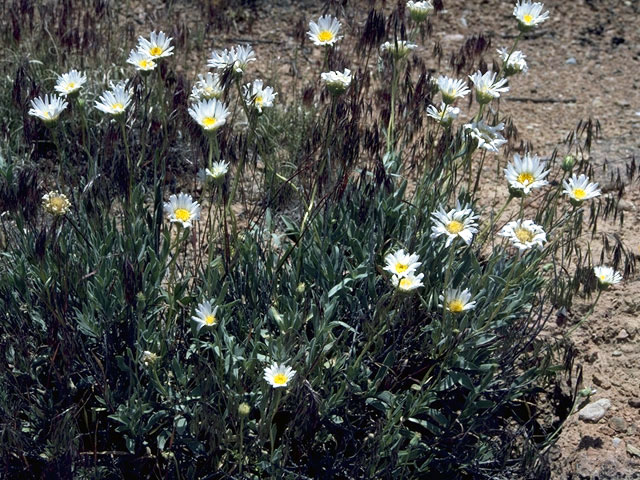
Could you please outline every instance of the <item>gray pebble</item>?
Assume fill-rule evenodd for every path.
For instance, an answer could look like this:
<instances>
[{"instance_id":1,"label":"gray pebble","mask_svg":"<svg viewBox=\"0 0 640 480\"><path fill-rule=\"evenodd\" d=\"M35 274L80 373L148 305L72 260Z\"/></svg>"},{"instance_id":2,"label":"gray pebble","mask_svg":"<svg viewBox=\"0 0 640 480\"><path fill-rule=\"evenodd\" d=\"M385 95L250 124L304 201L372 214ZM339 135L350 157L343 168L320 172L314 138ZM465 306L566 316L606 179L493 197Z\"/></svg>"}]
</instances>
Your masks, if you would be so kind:
<instances>
[{"instance_id":1,"label":"gray pebble","mask_svg":"<svg viewBox=\"0 0 640 480\"><path fill-rule=\"evenodd\" d=\"M625 432L627 429L627 423L625 419L621 417L615 416L616 417L612 417L609 421L609 426L614 430L619 433Z\"/></svg>"},{"instance_id":2,"label":"gray pebble","mask_svg":"<svg viewBox=\"0 0 640 480\"><path fill-rule=\"evenodd\" d=\"M595 423L604 417L611 406L611 403L609 399L601 399L589 404L582 408L579 412L579 418L586 422L590 422Z\"/></svg>"}]
</instances>

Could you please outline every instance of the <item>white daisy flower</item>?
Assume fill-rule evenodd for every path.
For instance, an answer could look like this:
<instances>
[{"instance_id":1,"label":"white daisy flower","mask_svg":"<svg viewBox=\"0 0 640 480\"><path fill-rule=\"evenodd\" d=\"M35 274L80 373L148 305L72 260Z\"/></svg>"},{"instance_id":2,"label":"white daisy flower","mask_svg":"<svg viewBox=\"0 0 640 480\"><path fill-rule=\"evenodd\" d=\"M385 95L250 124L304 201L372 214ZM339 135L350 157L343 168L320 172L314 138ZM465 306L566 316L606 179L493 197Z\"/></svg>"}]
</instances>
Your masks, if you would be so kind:
<instances>
[{"instance_id":1,"label":"white daisy flower","mask_svg":"<svg viewBox=\"0 0 640 480\"><path fill-rule=\"evenodd\" d=\"M439 109L432 105L427 106L427 116L428 116L434 119L443 126L447 126L451 124L453 120L457 118L459 114L460 109L456 107L445 104L443 101Z\"/></svg>"},{"instance_id":2,"label":"white daisy flower","mask_svg":"<svg viewBox=\"0 0 640 480\"><path fill-rule=\"evenodd\" d=\"M233 67L235 60L234 50L236 48L232 46L231 50L226 49L222 50L216 50L212 51L211 57L207 62L208 67L223 70Z\"/></svg>"},{"instance_id":3,"label":"white daisy flower","mask_svg":"<svg viewBox=\"0 0 640 480\"><path fill-rule=\"evenodd\" d=\"M78 93L87 80L87 76L74 69L68 72L58 76L55 88L56 91L63 95L73 96Z\"/></svg>"},{"instance_id":4,"label":"white daisy flower","mask_svg":"<svg viewBox=\"0 0 640 480\"><path fill-rule=\"evenodd\" d=\"M487 125L483 119L479 121L464 125L464 130L469 132L470 136L478 142L477 148L482 148L495 153L499 152L499 148L507 142L500 132L504 130L504 122L494 126Z\"/></svg>"},{"instance_id":5,"label":"white daisy flower","mask_svg":"<svg viewBox=\"0 0 640 480\"><path fill-rule=\"evenodd\" d=\"M622 280L622 275L611 267L607 266L597 266L593 268L596 278L597 276L598 283L601 288L605 289L612 285L620 283Z\"/></svg>"},{"instance_id":6,"label":"white daisy flower","mask_svg":"<svg viewBox=\"0 0 640 480\"><path fill-rule=\"evenodd\" d=\"M546 166L545 162L541 161L537 155L531 156L528 152L522 157L518 154L514 154L514 158L513 163L508 164L504 171L507 180L513 193L521 193L525 195L529 194L533 189L542 187L548 184L545 178L550 172L550 170L545 170Z\"/></svg>"},{"instance_id":7,"label":"white daisy flower","mask_svg":"<svg viewBox=\"0 0 640 480\"><path fill-rule=\"evenodd\" d=\"M56 216L62 216L66 214L69 210L71 206L71 203L67 197L67 196L57 191L51 191L43 196L42 201L42 205L45 210L49 213Z\"/></svg>"},{"instance_id":8,"label":"white daisy flower","mask_svg":"<svg viewBox=\"0 0 640 480\"><path fill-rule=\"evenodd\" d=\"M62 98L55 95L46 95L43 97L38 97L30 101L32 108L28 111L29 115L37 117L43 120L46 124L50 125L56 122L61 114L69 104Z\"/></svg>"},{"instance_id":9,"label":"white daisy flower","mask_svg":"<svg viewBox=\"0 0 640 480\"><path fill-rule=\"evenodd\" d=\"M153 59L156 60L160 58L173 55L173 51L174 47L170 45L172 38L166 36L161 30L157 35L154 30L150 35L150 41L142 37L139 37L137 48L139 52L144 53Z\"/></svg>"},{"instance_id":10,"label":"white daisy flower","mask_svg":"<svg viewBox=\"0 0 640 480\"><path fill-rule=\"evenodd\" d=\"M287 387L289 383L297 372L283 363L279 365L276 361L270 366L265 368L263 377L273 388Z\"/></svg>"},{"instance_id":11,"label":"white daisy flower","mask_svg":"<svg viewBox=\"0 0 640 480\"><path fill-rule=\"evenodd\" d=\"M410 43L404 40L400 40L392 42L386 41L380 48L382 54L389 54L393 56L397 59L401 59L405 57L413 50L417 48L417 44Z\"/></svg>"},{"instance_id":12,"label":"white daisy flower","mask_svg":"<svg viewBox=\"0 0 640 480\"><path fill-rule=\"evenodd\" d=\"M222 160L212 164L212 168L210 170L209 168L205 169L205 173L207 177L211 177L214 181L218 182L222 180L228 171L229 163Z\"/></svg>"},{"instance_id":13,"label":"white daisy flower","mask_svg":"<svg viewBox=\"0 0 640 480\"><path fill-rule=\"evenodd\" d=\"M564 188L563 193L569 196L569 200L573 205L578 206L584 201L594 198L601 195L601 191L598 187L598 183L590 183L588 177L582 173L579 177L573 174L571 178L563 181L563 186Z\"/></svg>"},{"instance_id":14,"label":"white daisy flower","mask_svg":"<svg viewBox=\"0 0 640 480\"><path fill-rule=\"evenodd\" d=\"M317 23L310 21L309 24L309 31L306 33L316 46L333 45L343 37L337 35L342 24L338 20L330 15L325 15L320 17Z\"/></svg>"},{"instance_id":15,"label":"white daisy flower","mask_svg":"<svg viewBox=\"0 0 640 480\"><path fill-rule=\"evenodd\" d=\"M454 313L462 313L468 310L474 309L476 305L476 301L470 301L472 297L471 293L469 289L454 289L450 288L445 291L444 295L439 295L440 304L437 306L445 308L448 311Z\"/></svg>"},{"instance_id":16,"label":"white daisy flower","mask_svg":"<svg viewBox=\"0 0 640 480\"><path fill-rule=\"evenodd\" d=\"M424 275L423 273L418 274L417 277L414 273L410 273L403 276L393 275L391 281L393 285L397 289L402 292L410 292L416 289L424 286L422 282Z\"/></svg>"},{"instance_id":17,"label":"white daisy flower","mask_svg":"<svg viewBox=\"0 0 640 480\"><path fill-rule=\"evenodd\" d=\"M347 90L351 83L352 79L351 71L349 69L345 69L344 72L335 71L325 72L321 73L321 80L326 86L331 93L338 95L343 93Z\"/></svg>"},{"instance_id":18,"label":"white daisy flower","mask_svg":"<svg viewBox=\"0 0 640 480\"><path fill-rule=\"evenodd\" d=\"M191 98L197 101L204 99L208 100L213 99L219 99L223 93L223 89L219 74L207 72L203 77L202 73L198 75L199 80L195 84L192 89Z\"/></svg>"},{"instance_id":19,"label":"white daisy flower","mask_svg":"<svg viewBox=\"0 0 640 480\"><path fill-rule=\"evenodd\" d=\"M246 84L243 88L243 94L246 105L255 107L261 114L264 107L273 107L273 102L277 93L276 94L271 86L263 87L263 81L259 79L253 81L253 83Z\"/></svg>"},{"instance_id":20,"label":"white daisy flower","mask_svg":"<svg viewBox=\"0 0 640 480\"><path fill-rule=\"evenodd\" d=\"M506 76L510 76L519 73L526 73L528 70L528 66L526 60L525 61L526 56L520 51L513 51L510 55L508 50L504 47L497 50L504 65L504 72Z\"/></svg>"},{"instance_id":21,"label":"white daisy flower","mask_svg":"<svg viewBox=\"0 0 640 480\"><path fill-rule=\"evenodd\" d=\"M496 81L497 73L489 71L484 74L478 71L469 77L475 85L476 97L479 104L486 104L490 102L495 98L499 98L501 93L505 93L509 91L509 86L504 86L507 82L506 78Z\"/></svg>"},{"instance_id":22,"label":"white daisy flower","mask_svg":"<svg viewBox=\"0 0 640 480\"><path fill-rule=\"evenodd\" d=\"M530 0L519 0L514 8L513 14L518 21L518 27L523 32L528 32L549 18L549 11L541 13L544 6L544 4L537 2L532 3Z\"/></svg>"},{"instance_id":23,"label":"white daisy flower","mask_svg":"<svg viewBox=\"0 0 640 480\"><path fill-rule=\"evenodd\" d=\"M114 115L118 115L123 114L131 102L131 91L127 89L125 83L123 82L111 86L111 90L105 91L100 97L100 101L96 103L96 108L107 114Z\"/></svg>"},{"instance_id":24,"label":"white daisy flower","mask_svg":"<svg viewBox=\"0 0 640 480\"><path fill-rule=\"evenodd\" d=\"M512 244L521 251L527 250L534 247L542 248L544 243L546 242L546 234L541 226L537 225L531 220L517 220L507 223L499 233L500 236L507 237Z\"/></svg>"},{"instance_id":25,"label":"white daisy flower","mask_svg":"<svg viewBox=\"0 0 640 480\"><path fill-rule=\"evenodd\" d=\"M432 213L431 217L434 224L431 228L432 232L430 238L436 238L442 235L446 235L447 239L445 247L449 247L455 239L460 238L468 245L470 245L474 234L477 233L477 223L478 215L475 215L471 208L467 207L462 208L458 201L455 208L447 212L441 205L437 212Z\"/></svg>"},{"instance_id":26,"label":"white daisy flower","mask_svg":"<svg viewBox=\"0 0 640 480\"><path fill-rule=\"evenodd\" d=\"M156 68L156 64L153 59L145 52L141 51L131 50L128 58L127 63L131 64L135 67L137 71L146 72L150 72Z\"/></svg>"},{"instance_id":27,"label":"white daisy flower","mask_svg":"<svg viewBox=\"0 0 640 480\"><path fill-rule=\"evenodd\" d=\"M217 324L218 322L216 315L219 306L212 306L211 301L204 301L198 305L195 311L196 315L191 317L193 321L197 324L197 331L204 327L211 327Z\"/></svg>"},{"instance_id":28,"label":"white daisy flower","mask_svg":"<svg viewBox=\"0 0 640 480\"><path fill-rule=\"evenodd\" d=\"M402 249L394 253L389 254L385 257L386 267L383 269L399 277L403 277L413 273L422 264L418 261L420 257L416 254L405 254L404 250Z\"/></svg>"},{"instance_id":29,"label":"white daisy flower","mask_svg":"<svg viewBox=\"0 0 640 480\"><path fill-rule=\"evenodd\" d=\"M446 76L440 76L437 81L438 87L442 95L444 103L449 104L453 103L456 99L465 97L470 91L465 81L460 79L453 79Z\"/></svg>"},{"instance_id":30,"label":"white daisy flower","mask_svg":"<svg viewBox=\"0 0 640 480\"><path fill-rule=\"evenodd\" d=\"M202 100L195 104L188 110L191 117L207 132L212 132L223 126L226 122L226 120L230 113L228 109L223 103L216 99L209 100Z\"/></svg>"},{"instance_id":31,"label":"white daisy flower","mask_svg":"<svg viewBox=\"0 0 640 480\"><path fill-rule=\"evenodd\" d=\"M242 46L241 44L230 49L218 50L213 51L211 57L208 62L209 67L223 70L228 69L232 69L237 74L242 74L250 62L256 61L255 53L250 45Z\"/></svg>"},{"instance_id":32,"label":"white daisy flower","mask_svg":"<svg viewBox=\"0 0 640 480\"><path fill-rule=\"evenodd\" d=\"M199 219L201 210L201 206L196 202L192 198L189 194L181 193L177 195L174 194L169 197L169 202L164 203L164 209L171 223L177 222L185 228L188 228L192 226L192 222Z\"/></svg>"},{"instance_id":33,"label":"white daisy flower","mask_svg":"<svg viewBox=\"0 0 640 480\"><path fill-rule=\"evenodd\" d=\"M418 23L424 21L429 15L433 13L434 7L431 1L417 1L409 0L406 4L407 9L411 18Z\"/></svg>"}]
</instances>

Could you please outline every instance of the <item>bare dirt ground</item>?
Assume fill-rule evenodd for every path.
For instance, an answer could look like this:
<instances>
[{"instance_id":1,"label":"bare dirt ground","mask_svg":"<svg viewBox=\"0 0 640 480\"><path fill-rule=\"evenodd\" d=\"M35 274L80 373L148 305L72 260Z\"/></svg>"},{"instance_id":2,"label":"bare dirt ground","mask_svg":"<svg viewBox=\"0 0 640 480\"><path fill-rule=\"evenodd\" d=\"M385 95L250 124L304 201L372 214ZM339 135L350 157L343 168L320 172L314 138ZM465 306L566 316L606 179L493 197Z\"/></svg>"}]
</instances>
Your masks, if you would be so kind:
<instances>
[{"instance_id":1,"label":"bare dirt ground","mask_svg":"<svg viewBox=\"0 0 640 480\"><path fill-rule=\"evenodd\" d=\"M584 0L570 1L553 0L545 2L551 17L531 38L524 39L518 46L527 56L530 72L511 81L511 90L500 106L502 112L513 117L522 141L533 144L533 152L547 158L575 127L579 119L596 118L601 124L601 138L594 143L590 158L605 194L612 194L611 174L620 169L625 188L620 207L624 214L624 226L613 220L600 224L600 233L617 234L637 257L640 253L640 184L637 178L632 181L624 174L626 165L635 157L640 157L640 1ZM597 390L590 400L608 399L612 405L603 418L593 424L581 420L577 413L571 415L551 452L555 479L640 479L640 284L637 273L633 273L621 284L604 293L591 316L571 337L577 352L575 364L583 368L583 387L592 386ZM321 56L310 47L297 51L296 28L323 13L321 2L280 0L257 2L254 6L234 12L229 29L210 33L203 43L216 48L251 42L259 58L251 72L287 84L295 73L303 78L317 77ZM445 9L433 18L433 37L415 53L429 62L434 41L439 40L446 56L460 48L466 37L479 33L487 33L492 42L491 55L500 47L510 47L517 32L512 14L514 2L494 0L444 0ZM171 18L193 25L202 19L192 4L175 5L170 19L162 14L162 7L135 8L129 20L134 19L136 31L142 34L154 28L172 32ZM352 42L373 1L345 1L344 17L345 41L340 47L348 57L349 36ZM589 299L579 300L563 325L552 325L549 334L559 336L584 316L590 305ZM495 166L487 165L484 190L494 193L504 180L495 176ZM195 71L205 68L206 59L194 56L187 60ZM492 160L504 163L507 159L501 155ZM443 63L438 73L449 73ZM335 4L332 13L342 11ZM596 239L594 251L601 251ZM568 153L561 146L558 154ZM285 91L277 98L284 101ZM386 2L386 11L394 2Z\"/></svg>"}]
</instances>

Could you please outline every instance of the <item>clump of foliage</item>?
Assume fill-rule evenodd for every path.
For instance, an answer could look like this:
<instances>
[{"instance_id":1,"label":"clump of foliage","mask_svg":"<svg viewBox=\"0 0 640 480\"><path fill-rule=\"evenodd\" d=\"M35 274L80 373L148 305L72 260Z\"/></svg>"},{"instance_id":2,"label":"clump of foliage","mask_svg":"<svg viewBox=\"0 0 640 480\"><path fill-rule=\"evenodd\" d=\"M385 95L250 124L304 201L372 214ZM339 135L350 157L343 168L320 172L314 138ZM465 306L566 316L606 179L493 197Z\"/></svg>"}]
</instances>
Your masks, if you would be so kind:
<instances>
[{"instance_id":1,"label":"clump of foliage","mask_svg":"<svg viewBox=\"0 0 640 480\"><path fill-rule=\"evenodd\" d=\"M24 474L44 478L413 478L542 478L549 473L543 453L559 427L538 415L542 394L552 383L556 369L552 348L537 337L546 321L559 307L570 307L575 292L597 289L590 252L583 253L585 211L594 234L598 218L616 212L616 198L567 201L560 185L574 172L593 174L583 155L597 129L594 123L581 124L567 146L572 157L549 156L549 184L530 194L513 188L497 209L483 202L480 187L500 141L479 142L477 125L499 126L499 110L490 108L497 101L480 96L471 127L455 125L453 98L430 118L425 112L447 90L433 78L410 42L429 38L436 8L422 15L402 5L390 12L371 10L357 40L353 59L334 42L323 46L323 63L317 79L298 79L271 99L266 89L251 82L251 62L241 69L233 57L219 72L219 104L229 109L223 126L211 128L211 115L193 113L204 94L197 87L190 99L190 79L176 72L180 47L197 49L202 40L176 34L175 55L154 59L155 69L147 71L122 66L130 45L117 45L118 34L107 25L119 14L108 2L46 2L38 11L28 2L15 4L1 33L20 62L3 64L0 185L1 234L0 269L0 470L8 477ZM89 78L55 122L29 114L31 99L54 91L55 72L82 57ZM487 39L474 37L450 64L469 74L487 52ZM118 87L131 101L109 114L94 108L109 80L124 80ZM503 224L527 218L545 232L544 242L529 231L514 234L525 249L498 235ZM389 254L415 253L412 268L395 270ZM614 266L634 267L623 245L612 245ZM83 39L115 43L90 59ZM180 213L169 197L187 191L200 205L184 204ZM513 78L508 55L496 69L497 79ZM39 32L46 30L57 56L48 58ZM290 367L278 380L266 369L274 364ZM320 72L344 72L344 77L321 83ZM455 209L460 226L435 215L443 207L442 216ZM515 138L515 127L507 120L506 137ZM50 15L62 7L68 16Z\"/></svg>"}]
</instances>

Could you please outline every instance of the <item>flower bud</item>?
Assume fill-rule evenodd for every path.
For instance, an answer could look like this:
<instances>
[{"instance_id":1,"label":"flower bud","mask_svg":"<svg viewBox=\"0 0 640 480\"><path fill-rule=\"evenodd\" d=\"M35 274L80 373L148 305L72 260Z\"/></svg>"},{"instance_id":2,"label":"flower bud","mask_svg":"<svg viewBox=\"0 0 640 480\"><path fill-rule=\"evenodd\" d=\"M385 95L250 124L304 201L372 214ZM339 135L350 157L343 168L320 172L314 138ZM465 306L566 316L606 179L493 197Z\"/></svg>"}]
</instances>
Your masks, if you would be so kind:
<instances>
[{"instance_id":1,"label":"flower bud","mask_svg":"<svg viewBox=\"0 0 640 480\"><path fill-rule=\"evenodd\" d=\"M566 172L570 172L573 168L575 164L575 157L572 155L568 155L563 158L561 166L562 170Z\"/></svg>"},{"instance_id":2,"label":"flower bud","mask_svg":"<svg viewBox=\"0 0 640 480\"><path fill-rule=\"evenodd\" d=\"M426 20L434 11L434 7L431 1L413 1L411 0L407 2L407 8L409 12L410 18L417 23L420 23Z\"/></svg>"},{"instance_id":3,"label":"flower bud","mask_svg":"<svg viewBox=\"0 0 640 480\"><path fill-rule=\"evenodd\" d=\"M244 402L239 405L238 410L238 414L242 417L247 417L250 413L251 410L250 405L245 402Z\"/></svg>"}]
</instances>

